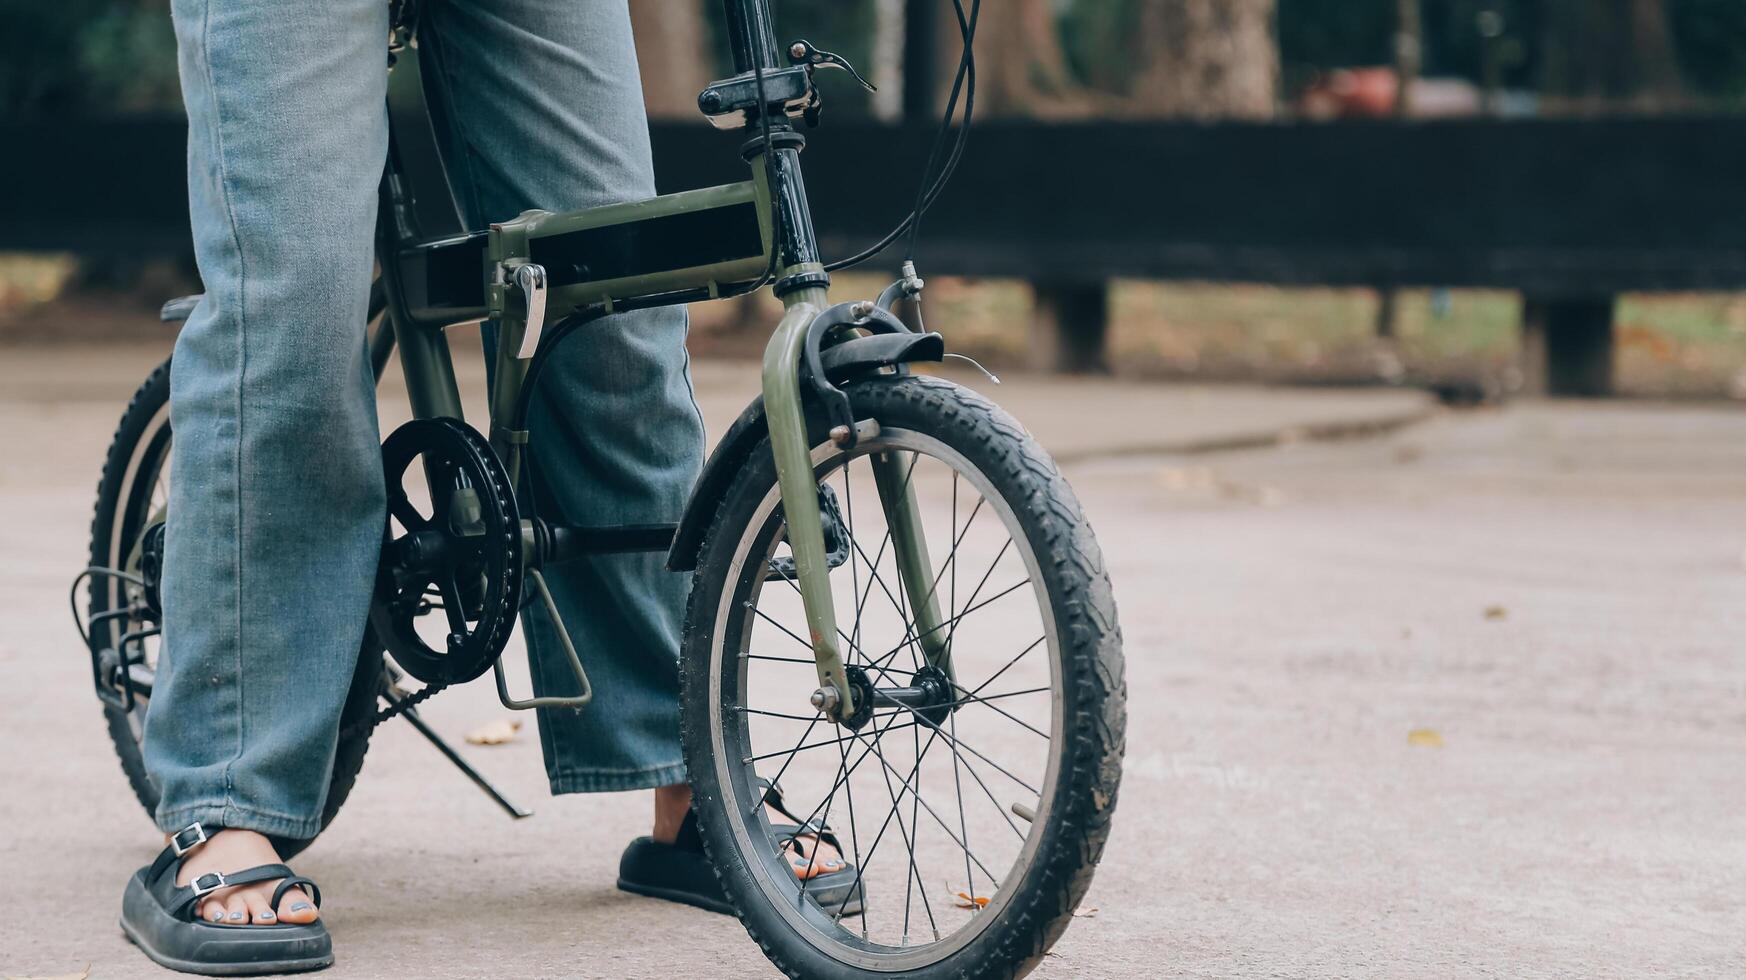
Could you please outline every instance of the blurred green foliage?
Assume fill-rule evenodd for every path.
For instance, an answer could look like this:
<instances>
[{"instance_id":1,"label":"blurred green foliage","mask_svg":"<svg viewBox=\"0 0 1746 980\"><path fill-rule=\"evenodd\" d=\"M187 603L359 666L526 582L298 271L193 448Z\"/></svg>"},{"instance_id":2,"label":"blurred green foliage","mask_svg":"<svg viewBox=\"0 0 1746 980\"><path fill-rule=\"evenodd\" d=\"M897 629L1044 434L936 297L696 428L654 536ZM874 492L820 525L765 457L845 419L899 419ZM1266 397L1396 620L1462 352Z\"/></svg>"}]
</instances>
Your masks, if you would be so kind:
<instances>
[{"instance_id":1,"label":"blurred green foliage","mask_svg":"<svg viewBox=\"0 0 1746 980\"><path fill-rule=\"evenodd\" d=\"M65 112L94 113L171 109L180 105L174 41L167 0L0 0L0 116L42 116Z\"/></svg>"}]
</instances>

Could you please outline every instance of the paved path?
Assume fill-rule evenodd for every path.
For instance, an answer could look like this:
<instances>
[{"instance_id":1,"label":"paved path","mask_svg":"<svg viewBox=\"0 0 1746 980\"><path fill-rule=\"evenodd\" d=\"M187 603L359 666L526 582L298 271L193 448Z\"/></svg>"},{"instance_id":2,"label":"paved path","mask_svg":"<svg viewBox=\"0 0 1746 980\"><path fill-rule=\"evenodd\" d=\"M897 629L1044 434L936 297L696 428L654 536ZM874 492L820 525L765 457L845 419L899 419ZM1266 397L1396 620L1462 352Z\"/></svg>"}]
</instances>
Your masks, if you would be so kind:
<instances>
[{"instance_id":1,"label":"paved path","mask_svg":"<svg viewBox=\"0 0 1746 980\"><path fill-rule=\"evenodd\" d=\"M996 393L1062 455L1107 551L1126 630L1131 706L1129 752L1114 839L1087 903L1099 912L1074 922L1039 977L1179 976L1746 976L1746 417L1737 410L1636 405L1543 405L1441 416L1382 438L1203 455L1086 456L1075 436L1110 437L1099 449L1136 453L1129 418L1149 414L1147 438L1181 437L1176 447L1303 428L1311 421L1414 417L1425 405L1397 394L1111 387L1015 381ZM646 828L646 796L546 796L533 740L468 753L537 817L512 824L402 724L381 730L359 787L338 823L297 865L325 885L342 960L330 977L768 976L768 966L734 921L621 895L611 885L621 843ZM64 610L64 579L79 562L98 457L126 389L150 352L0 351L0 674L7 680L0 762L0 975L162 976L126 945L112 924L121 879L155 851L151 832L115 766ZM434 700L426 717L451 736L502 713L487 687L476 685ZM700 397L717 427L747 391L745 369L700 369Z\"/></svg>"}]
</instances>

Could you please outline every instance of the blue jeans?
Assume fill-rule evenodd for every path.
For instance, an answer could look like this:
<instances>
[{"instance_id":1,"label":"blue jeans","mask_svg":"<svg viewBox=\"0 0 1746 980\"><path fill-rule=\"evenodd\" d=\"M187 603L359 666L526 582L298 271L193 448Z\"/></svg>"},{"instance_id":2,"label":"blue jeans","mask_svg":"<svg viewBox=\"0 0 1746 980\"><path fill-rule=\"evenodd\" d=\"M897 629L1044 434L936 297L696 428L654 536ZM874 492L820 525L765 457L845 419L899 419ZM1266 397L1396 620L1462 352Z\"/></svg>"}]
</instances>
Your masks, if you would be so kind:
<instances>
[{"instance_id":1,"label":"blue jeans","mask_svg":"<svg viewBox=\"0 0 1746 980\"><path fill-rule=\"evenodd\" d=\"M196 251L207 294L177 339L171 385L173 447L164 600L164 659L147 720L144 755L162 797L156 820L167 832L195 821L298 838L316 834L334 756L338 718L363 635L386 514L374 390L364 337L379 182L386 154L385 65L388 6L383 0L174 0L181 76L190 125L189 182ZM647 128L625 0L425 0L421 54L451 110L449 168L472 227L534 207L565 211L654 194ZM682 309L622 313L569 339L544 372L531 419L544 503L566 522L596 524L676 521L702 460L703 429L690 386ZM677 651L685 583L654 555L599 557L553 568L548 578L597 691L587 711L541 711L539 725L553 792L628 790L684 781L677 720ZM538 693L575 690L544 613L523 620Z\"/></svg>"}]
</instances>

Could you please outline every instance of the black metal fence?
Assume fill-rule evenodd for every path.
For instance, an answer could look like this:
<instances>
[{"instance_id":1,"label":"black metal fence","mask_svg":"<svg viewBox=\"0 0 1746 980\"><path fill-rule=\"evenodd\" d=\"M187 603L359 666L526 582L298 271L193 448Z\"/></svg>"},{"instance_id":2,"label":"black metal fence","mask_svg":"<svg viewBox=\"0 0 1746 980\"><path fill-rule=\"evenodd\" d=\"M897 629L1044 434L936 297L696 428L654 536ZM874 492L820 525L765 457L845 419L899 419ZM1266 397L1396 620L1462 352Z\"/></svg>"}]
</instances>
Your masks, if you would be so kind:
<instances>
[{"instance_id":1,"label":"black metal fence","mask_svg":"<svg viewBox=\"0 0 1746 980\"><path fill-rule=\"evenodd\" d=\"M1593 365L1612 334L1609 297L1619 292L1746 288L1746 117L1511 121L1475 120L1301 124L979 123L953 185L927 217L919 257L925 271L1029 278L1046 294L1077 296L1068 349L1096 345L1102 282L1116 276L1287 284L1479 286L1522 290L1540 311L1527 326L1559 334L1547 346L1552 359ZM172 250L187 247L182 122L166 118L0 125L0 248ZM830 121L828 116L803 155L815 219L827 254L845 254L886 231L910 207L931 129ZM678 121L654 126L658 179L664 191L743 178L736 136ZM1592 367L1552 374L1556 390L1599 393L1608 381Z\"/></svg>"}]
</instances>

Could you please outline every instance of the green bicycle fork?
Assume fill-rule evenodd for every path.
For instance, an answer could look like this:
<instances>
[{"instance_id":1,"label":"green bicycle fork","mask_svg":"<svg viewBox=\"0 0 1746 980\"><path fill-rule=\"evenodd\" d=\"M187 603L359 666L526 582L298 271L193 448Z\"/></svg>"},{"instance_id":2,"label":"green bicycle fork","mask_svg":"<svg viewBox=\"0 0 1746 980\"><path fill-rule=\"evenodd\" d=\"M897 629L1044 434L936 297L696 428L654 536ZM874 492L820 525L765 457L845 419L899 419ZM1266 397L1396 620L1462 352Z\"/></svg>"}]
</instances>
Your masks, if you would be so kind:
<instances>
[{"instance_id":1,"label":"green bicycle fork","mask_svg":"<svg viewBox=\"0 0 1746 980\"><path fill-rule=\"evenodd\" d=\"M817 486L801 395L801 364L808 327L828 303L824 288L805 288L783 297L787 311L767 346L762 363L764 406L790 545L814 654L819 687L811 702L834 722L857 713L857 705L845 668L830 583ZM928 662L950 673L950 659L930 575L931 563L909 476L913 458L906 465L898 460L911 454L875 453L872 464L903 584L913 606L916 630ZM784 276L808 270L804 265L784 270Z\"/></svg>"}]
</instances>

